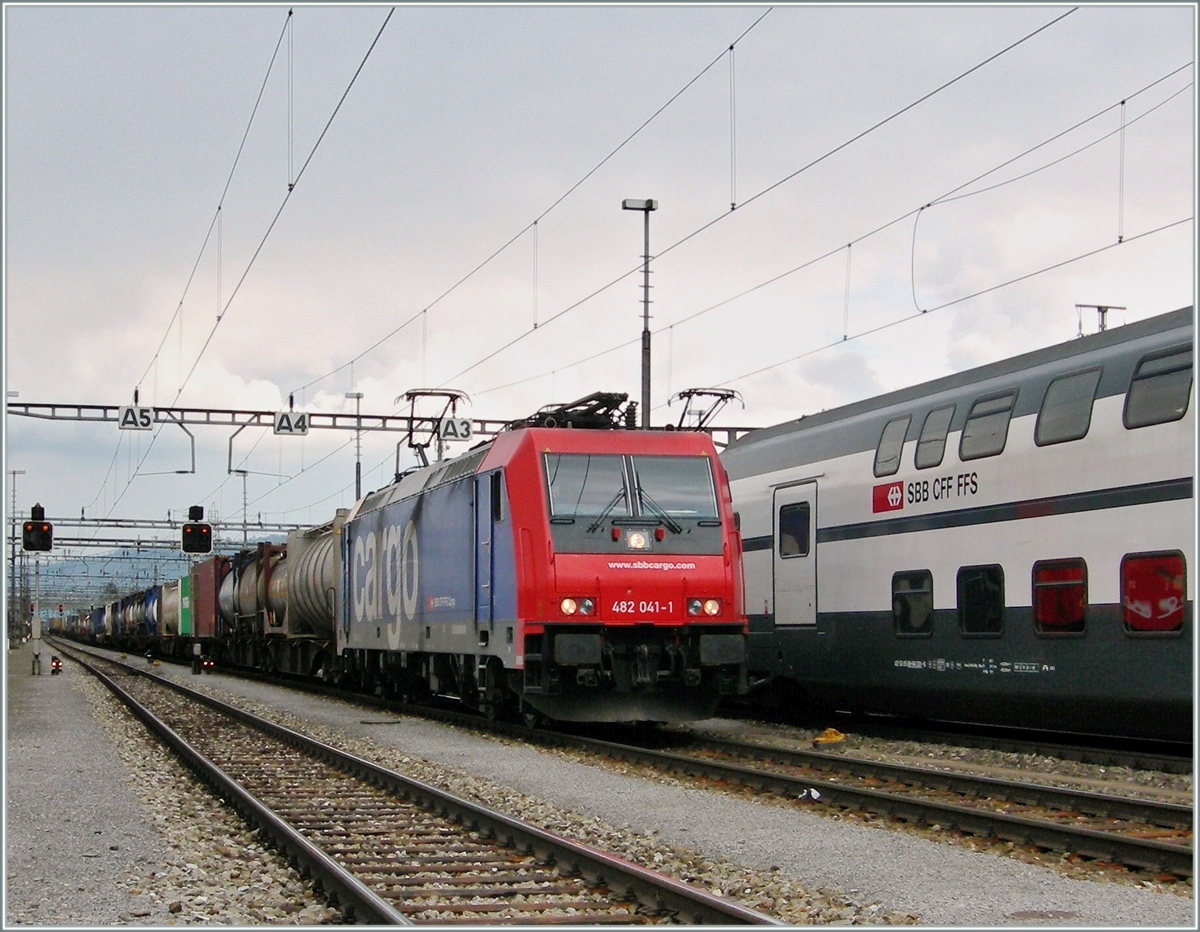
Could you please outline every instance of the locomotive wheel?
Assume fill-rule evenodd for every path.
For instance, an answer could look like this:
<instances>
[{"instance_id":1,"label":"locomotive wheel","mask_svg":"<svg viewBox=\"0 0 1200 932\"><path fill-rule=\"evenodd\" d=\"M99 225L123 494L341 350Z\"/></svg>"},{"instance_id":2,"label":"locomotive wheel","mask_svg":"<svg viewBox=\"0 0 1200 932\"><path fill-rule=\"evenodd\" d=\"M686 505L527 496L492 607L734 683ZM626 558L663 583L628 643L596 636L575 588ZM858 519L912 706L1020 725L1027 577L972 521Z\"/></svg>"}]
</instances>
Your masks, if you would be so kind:
<instances>
[{"instance_id":1,"label":"locomotive wheel","mask_svg":"<svg viewBox=\"0 0 1200 932\"><path fill-rule=\"evenodd\" d=\"M521 712L521 720L524 725L530 729L534 729L542 727L546 724L546 719L539 711L527 705L523 704Z\"/></svg>"}]
</instances>

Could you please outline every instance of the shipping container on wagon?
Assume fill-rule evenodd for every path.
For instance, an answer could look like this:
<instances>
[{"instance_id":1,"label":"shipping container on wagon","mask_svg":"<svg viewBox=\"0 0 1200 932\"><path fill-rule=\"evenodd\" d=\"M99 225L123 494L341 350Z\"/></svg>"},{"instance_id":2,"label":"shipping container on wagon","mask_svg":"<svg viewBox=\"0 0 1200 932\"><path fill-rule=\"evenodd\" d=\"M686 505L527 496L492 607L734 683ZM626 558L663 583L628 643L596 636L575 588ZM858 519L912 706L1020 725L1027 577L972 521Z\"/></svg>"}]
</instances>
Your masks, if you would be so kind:
<instances>
[{"instance_id":1,"label":"shipping container on wagon","mask_svg":"<svg viewBox=\"0 0 1200 932\"><path fill-rule=\"evenodd\" d=\"M218 607L219 592L221 583L230 568L230 559L226 556L216 555L193 566L190 576L190 586L191 624L194 630L194 636L201 639L214 639L223 634Z\"/></svg>"}]
</instances>

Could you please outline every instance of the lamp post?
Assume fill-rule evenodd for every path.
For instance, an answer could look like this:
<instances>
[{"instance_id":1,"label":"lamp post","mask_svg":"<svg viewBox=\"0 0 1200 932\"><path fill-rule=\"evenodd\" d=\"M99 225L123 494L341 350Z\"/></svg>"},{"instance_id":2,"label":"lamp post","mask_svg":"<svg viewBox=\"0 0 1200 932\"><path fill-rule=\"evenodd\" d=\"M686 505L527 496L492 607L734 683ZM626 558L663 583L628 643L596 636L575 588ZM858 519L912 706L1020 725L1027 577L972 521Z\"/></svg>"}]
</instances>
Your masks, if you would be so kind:
<instances>
[{"instance_id":1,"label":"lamp post","mask_svg":"<svg viewBox=\"0 0 1200 932\"><path fill-rule=\"evenodd\" d=\"M8 636L11 638L20 615L15 609L19 603L15 601L18 597L17 588L17 521L16 476L27 474L25 470L12 469L8 471L12 478L12 505L10 514L12 519L11 542L11 558L10 581L8 615Z\"/></svg>"},{"instance_id":2,"label":"lamp post","mask_svg":"<svg viewBox=\"0 0 1200 932\"><path fill-rule=\"evenodd\" d=\"M643 295L642 369L642 429L648 429L650 425L650 377L651 355L651 336L649 326L649 218L650 212L658 209L658 201L650 199L624 199L621 207L626 210L641 210L644 214Z\"/></svg>"},{"instance_id":3,"label":"lamp post","mask_svg":"<svg viewBox=\"0 0 1200 932\"><path fill-rule=\"evenodd\" d=\"M355 477L356 501L361 498L361 425L360 404L364 394L360 392L347 392L344 397L355 400L356 404L356 462Z\"/></svg>"}]
</instances>

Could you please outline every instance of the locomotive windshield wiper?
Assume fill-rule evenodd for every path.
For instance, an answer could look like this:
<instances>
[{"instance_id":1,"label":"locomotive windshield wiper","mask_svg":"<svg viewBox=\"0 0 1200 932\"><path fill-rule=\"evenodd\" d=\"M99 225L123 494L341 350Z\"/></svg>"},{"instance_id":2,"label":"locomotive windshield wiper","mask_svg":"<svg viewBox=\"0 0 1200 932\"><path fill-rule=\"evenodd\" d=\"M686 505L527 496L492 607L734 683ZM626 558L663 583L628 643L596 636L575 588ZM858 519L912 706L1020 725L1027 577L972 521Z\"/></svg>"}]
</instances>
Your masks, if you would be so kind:
<instances>
[{"instance_id":1,"label":"locomotive windshield wiper","mask_svg":"<svg viewBox=\"0 0 1200 932\"><path fill-rule=\"evenodd\" d=\"M663 519L667 526L673 533L677 534L682 531L682 526L671 517L668 512L659 505L639 484L637 489L640 502L648 507L650 511L654 512Z\"/></svg>"},{"instance_id":2,"label":"locomotive windshield wiper","mask_svg":"<svg viewBox=\"0 0 1200 932\"><path fill-rule=\"evenodd\" d=\"M597 530L605 519L625 496L625 491L622 486L593 522L587 529L587 533L592 533Z\"/></svg>"}]
</instances>

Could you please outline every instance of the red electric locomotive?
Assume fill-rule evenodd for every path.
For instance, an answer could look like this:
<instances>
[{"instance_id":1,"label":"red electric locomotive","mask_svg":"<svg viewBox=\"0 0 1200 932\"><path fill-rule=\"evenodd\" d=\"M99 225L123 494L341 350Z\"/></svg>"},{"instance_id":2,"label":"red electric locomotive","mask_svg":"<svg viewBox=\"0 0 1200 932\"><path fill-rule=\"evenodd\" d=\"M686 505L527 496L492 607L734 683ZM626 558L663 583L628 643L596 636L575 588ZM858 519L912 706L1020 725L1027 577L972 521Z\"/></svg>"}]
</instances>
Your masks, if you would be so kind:
<instances>
[{"instance_id":1,"label":"red electric locomotive","mask_svg":"<svg viewBox=\"0 0 1200 932\"><path fill-rule=\"evenodd\" d=\"M341 530L345 585L338 609L337 640L340 673L363 685L447 695L494 714L518 710L528 718L582 721L681 721L710 715L721 696L746 692L746 634L739 541L726 477L709 435L697 432L572 429L522 426L463 456L404 476L398 484L365 497L347 517Z\"/></svg>"},{"instance_id":2,"label":"red electric locomotive","mask_svg":"<svg viewBox=\"0 0 1200 932\"><path fill-rule=\"evenodd\" d=\"M745 692L745 627L739 542L734 524L727 481L709 436L701 433L613 432L531 429L500 436L481 468L505 470L517 540L515 637L520 648L509 679L523 701L551 718L573 720L679 720L712 713L720 695ZM534 545L536 531L546 545Z\"/></svg>"}]
</instances>

